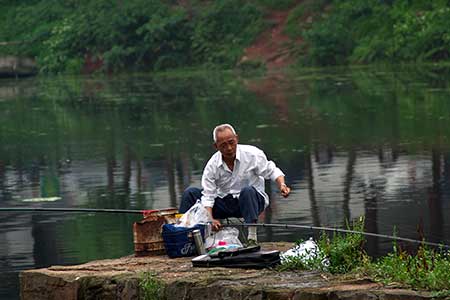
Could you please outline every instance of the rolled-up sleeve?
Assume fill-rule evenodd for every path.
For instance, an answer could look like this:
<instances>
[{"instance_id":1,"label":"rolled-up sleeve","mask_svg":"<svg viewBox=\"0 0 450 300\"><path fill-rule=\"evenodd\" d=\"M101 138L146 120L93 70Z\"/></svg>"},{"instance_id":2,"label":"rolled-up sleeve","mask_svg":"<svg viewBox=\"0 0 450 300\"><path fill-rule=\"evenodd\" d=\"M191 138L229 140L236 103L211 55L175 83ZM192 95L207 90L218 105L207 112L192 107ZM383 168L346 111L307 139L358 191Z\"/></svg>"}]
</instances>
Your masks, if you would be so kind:
<instances>
[{"instance_id":1,"label":"rolled-up sleeve","mask_svg":"<svg viewBox=\"0 0 450 300\"><path fill-rule=\"evenodd\" d=\"M256 156L256 165L257 175L264 177L266 179L270 179L274 181L280 176L285 176L283 172L277 167L273 161L269 161L264 153L265 152L260 151Z\"/></svg>"},{"instance_id":2,"label":"rolled-up sleeve","mask_svg":"<svg viewBox=\"0 0 450 300\"><path fill-rule=\"evenodd\" d=\"M216 183L214 177L214 169L210 163L208 163L205 168L202 177L201 183L203 188L201 202L204 207L213 207L214 205L215 199L217 195L217 188Z\"/></svg>"}]
</instances>

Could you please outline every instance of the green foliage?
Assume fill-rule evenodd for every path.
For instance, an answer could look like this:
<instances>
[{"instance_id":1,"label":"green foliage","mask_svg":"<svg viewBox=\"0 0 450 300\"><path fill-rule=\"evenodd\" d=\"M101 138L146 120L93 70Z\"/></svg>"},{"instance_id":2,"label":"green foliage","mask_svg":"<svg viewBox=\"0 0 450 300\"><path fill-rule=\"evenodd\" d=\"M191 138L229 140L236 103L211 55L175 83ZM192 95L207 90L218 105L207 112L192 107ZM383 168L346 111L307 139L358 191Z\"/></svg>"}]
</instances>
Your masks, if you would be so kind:
<instances>
[{"instance_id":1,"label":"green foliage","mask_svg":"<svg viewBox=\"0 0 450 300\"><path fill-rule=\"evenodd\" d=\"M223 67L234 66L242 54L242 50L253 40L263 27L261 10L254 4L241 0L223 0L193 5L185 9L183 6L174 6L163 0L134 0L126 1L88 0L63 2L54 0L35 0L19 4L11 3L0 14L3 18L0 22L0 37L6 41L26 41L27 43L14 48L15 53L36 57L42 71L56 73L79 72L82 68L86 57L94 57L102 61L104 70L143 69L153 68L157 70L206 64L217 64Z\"/></svg>"},{"instance_id":2,"label":"green foliage","mask_svg":"<svg viewBox=\"0 0 450 300\"><path fill-rule=\"evenodd\" d=\"M401 250L394 244L394 251L373 264L369 265L369 273L373 278L385 283L396 282L404 284L411 287L436 291L440 291L440 293L450 295L450 283L449 279L450 259L450 252L442 250L438 251L430 249L423 245L418 249L417 254L411 255Z\"/></svg>"},{"instance_id":3,"label":"green foliage","mask_svg":"<svg viewBox=\"0 0 450 300\"><path fill-rule=\"evenodd\" d=\"M305 32L304 37L308 44L308 54L304 60L304 64L315 65L334 65L347 63L347 58L351 53L354 46L354 43L350 36L349 28L342 22L328 18L318 25L314 25L312 29Z\"/></svg>"},{"instance_id":4,"label":"green foliage","mask_svg":"<svg viewBox=\"0 0 450 300\"><path fill-rule=\"evenodd\" d=\"M164 284L161 280L157 278L157 274L153 272L144 272L141 277L140 283L139 283L141 294L142 292L140 299L147 300L159 300L164 299Z\"/></svg>"},{"instance_id":5,"label":"green foliage","mask_svg":"<svg viewBox=\"0 0 450 300\"><path fill-rule=\"evenodd\" d=\"M362 0L349 0L339 1L335 0L331 10L324 19L314 23L310 29L306 29L304 36L308 46L308 52L304 60L307 64L325 65L355 63L368 63L380 61L432 61L448 59L450 54L450 20L448 16L450 12L450 3L446 1L417 1L395 0L390 1Z\"/></svg>"},{"instance_id":6,"label":"green foliage","mask_svg":"<svg viewBox=\"0 0 450 300\"><path fill-rule=\"evenodd\" d=\"M365 241L364 236L360 233L350 233L346 234L334 233L331 239L325 234L322 235L318 242L319 249L322 251L329 261L328 271L333 274L340 273L346 273L364 265L368 261L368 257L365 252L363 247ZM359 232L364 232L364 222L362 218L352 225L349 229Z\"/></svg>"},{"instance_id":7,"label":"green foliage","mask_svg":"<svg viewBox=\"0 0 450 300\"><path fill-rule=\"evenodd\" d=\"M296 1L294 0L255 0L256 3L270 9L287 9L291 7L295 4Z\"/></svg>"},{"instance_id":8,"label":"green foliage","mask_svg":"<svg viewBox=\"0 0 450 300\"><path fill-rule=\"evenodd\" d=\"M217 1L205 8L203 5L199 10L199 15L195 22L195 26L192 38L192 48L193 58L198 62L204 62L221 65L227 67L233 66L241 56L243 48L250 44L263 27L262 16L262 12L253 4L247 1L235 0Z\"/></svg>"},{"instance_id":9,"label":"green foliage","mask_svg":"<svg viewBox=\"0 0 450 300\"><path fill-rule=\"evenodd\" d=\"M290 11L284 28L284 33L285 33L292 38L297 38L302 36L304 30L311 28L312 22L316 22L322 18L323 9L331 0L305 0L298 5Z\"/></svg>"},{"instance_id":10,"label":"green foliage","mask_svg":"<svg viewBox=\"0 0 450 300\"><path fill-rule=\"evenodd\" d=\"M393 252L373 262L369 258L363 248L365 239L361 233L338 234L334 234L331 239L323 232L317 244L320 250L316 253L308 253L309 260L304 257L293 257L286 260L279 268L280 271L293 270L317 270L329 272L333 274L344 274L352 272L359 272L369 276L375 280L387 284L393 283L393 282L417 289L422 289L436 292L436 295L450 295L450 284L448 272L450 268L450 251L441 249L435 250L428 248L422 244L415 255L408 254L407 252L401 250L394 243ZM359 221L353 224L353 230L359 232L363 231L364 223L362 218Z\"/></svg>"}]
</instances>

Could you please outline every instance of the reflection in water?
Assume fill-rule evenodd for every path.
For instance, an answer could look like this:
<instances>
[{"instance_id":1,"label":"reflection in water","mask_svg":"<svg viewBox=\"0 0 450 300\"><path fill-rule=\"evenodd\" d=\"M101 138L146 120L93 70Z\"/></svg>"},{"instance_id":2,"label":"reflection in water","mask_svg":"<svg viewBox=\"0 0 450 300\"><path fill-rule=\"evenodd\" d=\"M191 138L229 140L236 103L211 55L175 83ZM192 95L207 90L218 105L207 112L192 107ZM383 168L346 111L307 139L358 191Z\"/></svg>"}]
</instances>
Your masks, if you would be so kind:
<instances>
[{"instance_id":1,"label":"reflection in water","mask_svg":"<svg viewBox=\"0 0 450 300\"><path fill-rule=\"evenodd\" d=\"M443 232L444 228L442 211L441 194L441 157L441 153L435 147L432 151L432 174L433 182L432 187L429 188L429 194L428 201L430 224L430 230L433 234L432 240L438 243L444 239ZM449 178L444 179L447 181ZM446 163L444 167L447 167Z\"/></svg>"},{"instance_id":2,"label":"reflection in water","mask_svg":"<svg viewBox=\"0 0 450 300\"><path fill-rule=\"evenodd\" d=\"M306 171L308 178L308 191L311 208L311 213L313 225L314 226L320 227L321 225L318 206L316 201L315 194L314 181L314 177L312 163L311 158L312 160L312 156L308 151L305 160Z\"/></svg>"},{"instance_id":3,"label":"reflection in water","mask_svg":"<svg viewBox=\"0 0 450 300\"><path fill-rule=\"evenodd\" d=\"M416 227L422 222L423 236L430 241L450 244L449 162L450 130L447 126L450 114L448 80L436 80L433 71L394 70L328 70L307 71L297 75L243 80L234 74L207 74L181 77L134 75L104 79L86 78L37 78L30 80L6 101L0 101L0 206L73 207L151 209L177 207L183 190L190 185L199 186L202 170L212 152L210 130L219 123L230 122L238 129L241 141L261 147L286 172L288 184L293 187L292 195L284 200L274 186L267 185L271 205L260 219L267 223L286 223L320 226L345 226L346 220L365 216L366 231L390 235L396 229L398 236L420 238ZM0 298L17 299L17 272L22 269L83 262L95 259L127 255L133 252L131 225L141 216L66 214L27 214L1 213L0 218L0 273L10 274L3 281L13 282L10 288L0 287ZM310 236L312 232L268 228L260 231L262 241L282 240L293 241ZM390 250L391 242L383 239L370 238L367 242L369 253L378 255ZM54 202L23 203L22 199L58 196L62 199ZM439 78L447 76L441 69Z\"/></svg>"},{"instance_id":4,"label":"reflection in water","mask_svg":"<svg viewBox=\"0 0 450 300\"><path fill-rule=\"evenodd\" d=\"M351 216L349 204L350 204L351 187L353 176L354 178L354 168L356 160L356 154L354 150L353 149L349 151L348 156L345 179L344 184L344 193L343 206L344 218L343 222L345 223L345 221L351 220Z\"/></svg>"}]
</instances>

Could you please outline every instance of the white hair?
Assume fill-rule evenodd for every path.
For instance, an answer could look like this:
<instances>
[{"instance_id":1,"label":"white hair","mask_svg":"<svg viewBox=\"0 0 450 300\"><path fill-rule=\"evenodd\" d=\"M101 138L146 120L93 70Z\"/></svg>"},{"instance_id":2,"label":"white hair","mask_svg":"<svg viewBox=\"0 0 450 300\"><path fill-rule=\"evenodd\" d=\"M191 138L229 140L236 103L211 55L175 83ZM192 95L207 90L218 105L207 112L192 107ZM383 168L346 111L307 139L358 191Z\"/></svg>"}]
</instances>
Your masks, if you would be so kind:
<instances>
[{"instance_id":1,"label":"white hair","mask_svg":"<svg viewBox=\"0 0 450 300\"><path fill-rule=\"evenodd\" d=\"M236 132L232 125L228 124L221 124L217 126L216 126L213 131L213 138L214 142L217 142L217 132L223 131L225 129L230 129L235 136L236 134Z\"/></svg>"}]
</instances>

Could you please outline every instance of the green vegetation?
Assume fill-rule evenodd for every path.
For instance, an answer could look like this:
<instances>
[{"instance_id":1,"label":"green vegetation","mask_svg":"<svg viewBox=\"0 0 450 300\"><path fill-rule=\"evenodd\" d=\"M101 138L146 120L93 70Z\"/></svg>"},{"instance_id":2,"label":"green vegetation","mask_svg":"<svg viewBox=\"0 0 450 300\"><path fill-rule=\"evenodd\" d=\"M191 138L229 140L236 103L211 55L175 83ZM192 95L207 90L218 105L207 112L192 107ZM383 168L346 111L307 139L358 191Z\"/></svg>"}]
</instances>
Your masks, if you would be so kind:
<instances>
[{"instance_id":1,"label":"green vegetation","mask_svg":"<svg viewBox=\"0 0 450 300\"><path fill-rule=\"evenodd\" d=\"M155 276L158 275L152 272L144 272L142 275L140 282L140 290L141 294L140 299L147 300L159 300L164 299L164 283Z\"/></svg>"},{"instance_id":2,"label":"green vegetation","mask_svg":"<svg viewBox=\"0 0 450 300\"><path fill-rule=\"evenodd\" d=\"M383 1L373 0L334 0L330 6L330 10L322 14L322 20L315 22L311 28L302 32L307 45L308 50L303 60L305 64L326 65L383 62L397 62L401 61L414 62L448 60L450 52L450 21L448 17L450 10L450 2L442 0L432 1L410 0L387 0Z\"/></svg>"},{"instance_id":3,"label":"green vegetation","mask_svg":"<svg viewBox=\"0 0 450 300\"><path fill-rule=\"evenodd\" d=\"M432 291L440 295L450 295L450 283L448 279L448 271L450 267L450 251L442 249L436 250L431 249L424 245L420 245L416 254L410 254L405 251L400 250L398 246L394 243L393 252L374 261L367 255L364 249L364 236L360 233L336 234L330 239L326 233L322 233L317 243L320 250L316 253L309 253L308 258L302 257L290 257L279 267L279 271L294 270L316 270L325 271L334 274L351 274L368 276L374 280L385 284L396 283L416 289L422 289ZM348 228L362 233L364 224L362 219Z\"/></svg>"},{"instance_id":4,"label":"green vegetation","mask_svg":"<svg viewBox=\"0 0 450 300\"><path fill-rule=\"evenodd\" d=\"M250 1L236 0L204 1L133 0L127 1L88 0L74 1L41 0L13 1L4 0L0 14L0 41L12 44L0 46L0 54L18 54L36 57L42 71L56 73L78 73L83 69L110 71L125 70L162 70L183 67L214 66L227 69L234 67L242 56L244 50L266 26L263 16L270 10L290 10L284 31L293 41L302 40L302 43L293 43L292 55L300 57L303 64L312 65L333 65L384 62L418 62L447 60L450 55L450 3L446 0L427 1L417 0L308 0L297 2L293 0L254 0Z\"/></svg>"},{"instance_id":5,"label":"green vegetation","mask_svg":"<svg viewBox=\"0 0 450 300\"><path fill-rule=\"evenodd\" d=\"M42 71L51 72L79 72L86 60L100 62L104 70L110 71L128 69L151 69L160 70L169 68L215 64L227 69L235 64L241 55L242 49L250 43L263 27L261 7L248 1L228 0L206 2L195 1L185 6L175 5L169 1L152 0L108 1L104 0L88 1L65 1L49 0L12 2L5 3L2 8L0 23L0 41L25 41L18 46L0 47L0 54L21 54L36 57Z\"/></svg>"},{"instance_id":6,"label":"green vegetation","mask_svg":"<svg viewBox=\"0 0 450 300\"><path fill-rule=\"evenodd\" d=\"M449 279L450 261L450 252L442 250L436 251L423 246L420 247L415 255L411 255L401 250L394 244L394 251L376 262L368 265L368 273L377 280L385 283L396 282L402 283L410 287L430 290L439 291L441 295L450 295L450 283Z\"/></svg>"},{"instance_id":7,"label":"green vegetation","mask_svg":"<svg viewBox=\"0 0 450 300\"><path fill-rule=\"evenodd\" d=\"M330 0L303 0L296 6L291 10L288 16L284 30L284 34L285 33L292 38L298 38L302 36L306 30L310 29L313 23L316 22L322 18L322 12L327 4L329 4Z\"/></svg>"}]
</instances>

